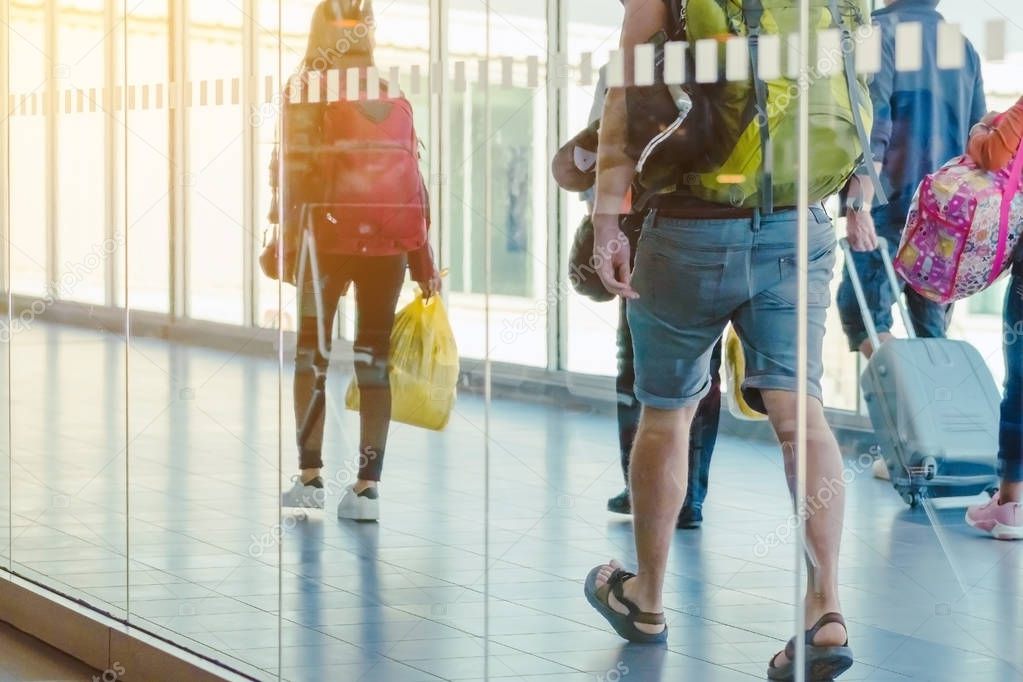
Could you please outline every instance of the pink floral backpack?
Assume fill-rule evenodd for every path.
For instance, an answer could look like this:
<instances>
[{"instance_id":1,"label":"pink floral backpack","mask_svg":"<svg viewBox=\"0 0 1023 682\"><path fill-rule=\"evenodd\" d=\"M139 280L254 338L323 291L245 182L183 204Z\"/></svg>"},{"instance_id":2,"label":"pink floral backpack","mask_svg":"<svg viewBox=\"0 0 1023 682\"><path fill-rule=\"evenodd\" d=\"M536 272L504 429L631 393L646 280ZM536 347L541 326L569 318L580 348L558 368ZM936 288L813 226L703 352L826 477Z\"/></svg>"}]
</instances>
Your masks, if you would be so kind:
<instances>
[{"instance_id":1,"label":"pink floral backpack","mask_svg":"<svg viewBox=\"0 0 1023 682\"><path fill-rule=\"evenodd\" d=\"M958 157L924 179L914 197L895 263L895 269L910 286L924 297L939 303L949 303L982 291L996 282L1010 267L1014 250L1023 231L1023 194L1019 192L1023 161L1023 141L1009 166L995 173L985 171L967 156Z\"/></svg>"}]
</instances>

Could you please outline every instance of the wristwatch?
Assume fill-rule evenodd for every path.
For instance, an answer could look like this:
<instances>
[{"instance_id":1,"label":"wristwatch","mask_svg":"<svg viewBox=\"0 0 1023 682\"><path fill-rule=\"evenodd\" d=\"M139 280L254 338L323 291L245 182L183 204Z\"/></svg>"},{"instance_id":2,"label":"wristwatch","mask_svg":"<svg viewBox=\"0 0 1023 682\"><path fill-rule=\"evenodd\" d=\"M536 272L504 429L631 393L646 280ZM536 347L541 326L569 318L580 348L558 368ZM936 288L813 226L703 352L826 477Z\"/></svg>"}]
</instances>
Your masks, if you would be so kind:
<instances>
[{"instance_id":1,"label":"wristwatch","mask_svg":"<svg viewBox=\"0 0 1023 682\"><path fill-rule=\"evenodd\" d=\"M870 206L865 203L862 197L851 197L847 202L847 208L854 212L864 212L870 210Z\"/></svg>"}]
</instances>

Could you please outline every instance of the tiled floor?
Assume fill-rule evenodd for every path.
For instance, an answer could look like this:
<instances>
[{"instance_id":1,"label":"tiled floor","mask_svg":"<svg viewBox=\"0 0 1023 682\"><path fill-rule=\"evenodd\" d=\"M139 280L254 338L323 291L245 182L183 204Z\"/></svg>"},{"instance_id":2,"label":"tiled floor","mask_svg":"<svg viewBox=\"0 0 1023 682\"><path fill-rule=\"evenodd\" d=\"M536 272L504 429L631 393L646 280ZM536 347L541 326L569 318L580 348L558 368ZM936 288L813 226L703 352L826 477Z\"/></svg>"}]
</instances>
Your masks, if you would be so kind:
<instances>
[{"instance_id":1,"label":"tiled floor","mask_svg":"<svg viewBox=\"0 0 1023 682\"><path fill-rule=\"evenodd\" d=\"M666 649L625 647L585 605L580 584L589 568L611 556L632 560L631 523L603 511L605 499L620 488L611 418L495 400L486 430L484 406L476 396L462 396L449 429L439 434L394 425L382 491L385 515L379 524L339 523L332 512L278 516L278 373L273 363L146 339L134 344L125 366L125 344L103 333L38 326L14 337L13 557L16 569L265 679L311 680L415 681L500 679L551 682L763 679L767 660L792 633L795 558L791 543L765 551L761 539L784 531L788 504L778 456L770 445L723 437L714 466L704 529L677 532L666 590L672 641ZM1014 681L1023 678L1023 546L990 542L963 525L961 506L909 511L890 489L849 458L853 479L843 549L843 598L858 663L842 680ZM328 476L337 489L350 475L341 453L353 453L354 416L343 413L341 430L331 426ZM290 420L285 418L283 465L291 473ZM130 409L125 408L125 375L130 376ZM343 389L345 377L338 372L331 390Z\"/></svg>"},{"instance_id":2,"label":"tiled floor","mask_svg":"<svg viewBox=\"0 0 1023 682\"><path fill-rule=\"evenodd\" d=\"M103 674L93 670L62 653L0 622L0 682L85 682Z\"/></svg>"}]
</instances>

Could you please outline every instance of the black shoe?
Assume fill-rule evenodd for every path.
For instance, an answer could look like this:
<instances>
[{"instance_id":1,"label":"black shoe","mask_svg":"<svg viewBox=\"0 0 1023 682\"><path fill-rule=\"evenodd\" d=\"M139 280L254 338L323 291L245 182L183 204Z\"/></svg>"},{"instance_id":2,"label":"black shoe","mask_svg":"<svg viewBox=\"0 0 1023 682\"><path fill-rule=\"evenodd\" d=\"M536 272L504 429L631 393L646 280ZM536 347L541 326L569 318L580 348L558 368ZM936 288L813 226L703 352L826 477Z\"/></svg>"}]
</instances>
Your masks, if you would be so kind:
<instances>
[{"instance_id":1,"label":"black shoe","mask_svg":"<svg viewBox=\"0 0 1023 682\"><path fill-rule=\"evenodd\" d=\"M627 488L618 495L609 499L607 505L607 510L610 512L627 515L632 513L629 491Z\"/></svg>"},{"instance_id":2,"label":"black shoe","mask_svg":"<svg viewBox=\"0 0 1023 682\"><path fill-rule=\"evenodd\" d=\"M703 518L701 508L696 507L684 506L680 512L676 527L678 529L697 529L701 527Z\"/></svg>"}]
</instances>

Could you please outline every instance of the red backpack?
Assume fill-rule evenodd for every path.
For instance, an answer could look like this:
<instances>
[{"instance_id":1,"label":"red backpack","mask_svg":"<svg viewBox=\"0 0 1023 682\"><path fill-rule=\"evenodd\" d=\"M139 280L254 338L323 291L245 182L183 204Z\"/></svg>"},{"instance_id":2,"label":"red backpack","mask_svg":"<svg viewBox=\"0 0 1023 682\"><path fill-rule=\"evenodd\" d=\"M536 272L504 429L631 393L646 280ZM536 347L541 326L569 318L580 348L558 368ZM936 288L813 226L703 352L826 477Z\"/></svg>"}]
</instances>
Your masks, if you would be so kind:
<instances>
[{"instance_id":1,"label":"red backpack","mask_svg":"<svg viewBox=\"0 0 1023 682\"><path fill-rule=\"evenodd\" d=\"M315 186L307 196L307 221L311 219L318 252L373 256L393 255L414 251L426 244L429 219L429 199L419 166L419 141L415 131L412 107L402 95L388 98L386 83L381 83L381 97L367 100L364 80L359 100L344 100L324 103L327 91L327 73L309 72L301 80L300 102L290 98L285 108L286 131L289 108L314 104L319 133L312 139L310 179ZM310 93L309 81L320 79L319 91ZM347 90L342 72L339 92Z\"/></svg>"}]
</instances>

